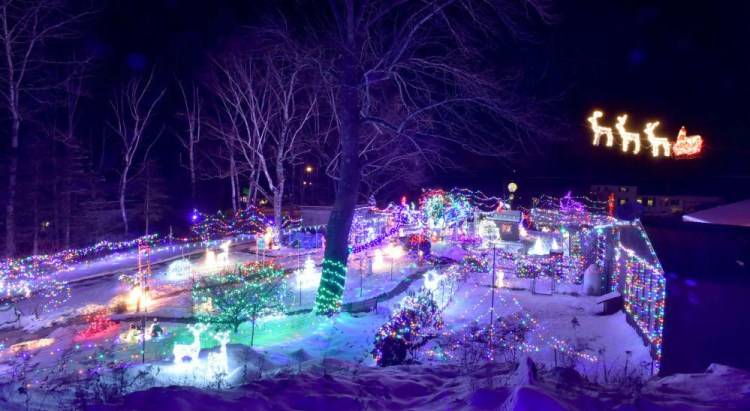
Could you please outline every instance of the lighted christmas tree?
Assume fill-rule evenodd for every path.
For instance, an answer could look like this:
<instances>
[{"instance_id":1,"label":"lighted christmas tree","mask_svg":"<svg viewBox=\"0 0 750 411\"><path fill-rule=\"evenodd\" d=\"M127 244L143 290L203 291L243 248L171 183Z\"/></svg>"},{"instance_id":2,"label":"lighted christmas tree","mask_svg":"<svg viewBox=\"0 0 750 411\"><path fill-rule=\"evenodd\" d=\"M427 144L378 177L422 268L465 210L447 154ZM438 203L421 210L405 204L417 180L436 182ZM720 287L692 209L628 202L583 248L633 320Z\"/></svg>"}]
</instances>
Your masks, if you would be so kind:
<instances>
[{"instance_id":1,"label":"lighted christmas tree","mask_svg":"<svg viewBox=\"0 0 750 411\"><path fill-rule=\"evenodd\" d=\"M302 270L298 270L295 272L300 287L305 289L318 287L321 277L321 273L316 270L315 263L309 256L306 259Z\"/></svg>"},{"instance_id":2,"label":"lighted christmas tree","mask_svg":"<svg viewBox=\"0 0 750 411\"><path fill-rule=\"evenodd\" d=\"M237 332L241 324L247 321L252 323L251 342L251 347L254 339L256 321L265 316L285 312L286 304L292 294L285 281L286 276L284 272L279 266L272 263L254 262L244 265L239 265L230 271L202 278L197 281L193 289L193 303L202 308L195 311L196 318L201 322L220 325L232 329Z\"/></svg>"}]
</instances>

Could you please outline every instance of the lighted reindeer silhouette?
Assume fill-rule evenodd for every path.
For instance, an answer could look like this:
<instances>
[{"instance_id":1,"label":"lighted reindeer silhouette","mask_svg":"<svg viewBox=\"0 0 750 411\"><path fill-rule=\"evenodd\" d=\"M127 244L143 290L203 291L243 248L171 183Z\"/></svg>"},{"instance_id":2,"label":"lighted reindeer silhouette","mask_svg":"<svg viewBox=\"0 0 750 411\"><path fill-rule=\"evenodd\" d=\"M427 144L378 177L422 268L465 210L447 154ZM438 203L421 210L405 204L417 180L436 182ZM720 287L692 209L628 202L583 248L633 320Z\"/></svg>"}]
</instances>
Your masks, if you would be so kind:
<instances>
[{"instance_id":1,"label":"lighted reindeer silhouette","mask_svg":"<svg viewBox=\"0 0 750 411\"><path fill-rule=\"evenodd\" d=\"M601 136L606 135L607 137L606 146L610 148L613 144L614 139L613 132L611 128L598 125L598 119L602 117L603 113L597 110L593 112L592 116L587 119L591 123L591 127L594 133L594 138L593 145L598 146Z\"/></svg>"},{"instance_id":2,"label":"lighted reindeer silhouette","mask_svg":"<svg viewBox=\"0 0 750 411\"><path fill-rule=\"evenodd\" d=\"M664 137L656 137L654 134L654 129L660 124L658 121L653 123L647 123L647 124L644 130L648 140L651 144L652 154L655 158L659 156L659 148L662 147L663 149L664 156L670 156L670 143L668 139Z\"/></svg>"},{"instance_id":3,"label":"lighted reindeer silhouette","mask_svg":"<svg viewBox=\"0 0 750 411\"><path fill-rule=\"evenodd\" d=\"M198 324L194 326L190 325L186 326L193 335L193 342L190 344L175 344L173 349L174 359L174 363L181 363L185 357L190 358L190 362L193 362L198 359L201 346L200 341L200 336L209 326L205 324Z\"/></svg>"},{"instance_id":4,"label":"lighted reindeer silhouette","mask_svg":"<svg viewBox=\"0 0 750 411\"><path fill-rule=\"evenodd\" d=\"M228 331L213 333L213 337L221 344L219 353L209 353L207 359L208 377L212 378L221 374L228 375L228 361L226 347L230 340L230 332Z\"/></svg>"},{"instance_id":5,"label":"lighted reindeer silhouette","mask_svg":"<svg viewBox=\"0 0 750 411\"><path fill-rule=\"evenodd\" d=\"M221 252L216 255L216 263L218 266L222 266L230 264L229 263L229 257L228 259L229 251L229 247L231 243L229 240L220 245Z\"/></svg>"},{"instance_id":6,"label":"lighted reindeer silhouette","mask_svg":"<svg viewBox=\"0 0 750 411\"><path fill-rule=\"evenodd\" d=\"M624 127L628 117L627 114L617 117L617 122L616 127L622 139L623 152L627 153L630 141L634 143L634 147L633 154L639 153L640 149L640 137L639 133L626 131Z\"/></svg>"}]
</instances>

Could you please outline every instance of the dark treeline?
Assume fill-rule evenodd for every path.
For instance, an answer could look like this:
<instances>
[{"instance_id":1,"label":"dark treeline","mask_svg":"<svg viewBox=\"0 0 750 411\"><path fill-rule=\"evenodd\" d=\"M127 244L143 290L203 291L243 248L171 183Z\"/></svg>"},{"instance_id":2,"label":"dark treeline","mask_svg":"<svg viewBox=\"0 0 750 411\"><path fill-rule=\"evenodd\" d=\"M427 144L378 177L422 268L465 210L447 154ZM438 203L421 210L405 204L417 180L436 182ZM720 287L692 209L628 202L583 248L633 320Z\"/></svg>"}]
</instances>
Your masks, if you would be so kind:
<instances>
[{"instance_id":1,"label":"dark treeline","mask_svg":"<svg viewBox=\"0 0 750 411\"><path fill-rule=\"evenodd\" d=\"M327 258L346 260L346 240L354 204L372 197L389 198L425 184L434 173L467 165L456 161L482 155L503 158L534 149L547 138L537 126L538 114L520 92L526 77L515 66L514 44L528 40L527 23L544 25L551 17L542 2L500 2L432 1L370 2L333 1L323 7L309 2L226 2L211 7L173 2L106 2L101 4L58 0L1 0L0 122L2 157L0 191L4 255L18 256L89 245L97 241L129 239L143 234L184 229L191 208L237 210L254 205L263 206L280 227L282 213L297 204L334 204ZM500 54L510 56L501 68L488 63Z\"/></svg>"}]
</instances>

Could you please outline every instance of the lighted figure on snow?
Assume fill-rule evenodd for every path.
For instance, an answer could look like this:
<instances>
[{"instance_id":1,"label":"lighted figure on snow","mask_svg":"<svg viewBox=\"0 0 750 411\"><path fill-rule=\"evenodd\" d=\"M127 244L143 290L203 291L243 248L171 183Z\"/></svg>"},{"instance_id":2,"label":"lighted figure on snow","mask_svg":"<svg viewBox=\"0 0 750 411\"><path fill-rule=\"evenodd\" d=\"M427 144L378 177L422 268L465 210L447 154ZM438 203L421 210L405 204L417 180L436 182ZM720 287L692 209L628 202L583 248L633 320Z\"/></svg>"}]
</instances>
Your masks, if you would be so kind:
<instances>
[{"instance_id":1,"label":"lighted figure on snow","mask_svg":"<svg viewBox=\"0 0 750 411\"><path fill-rule=\"evenodd\" d=\"M489 219L484 220L480 221L477 227L477 234L482 238L483 242L483 247L487 248L494 242L500 239L500 232L495 222Z\"/></svg>"},{"instance_id":2,"label":"lighted figure on snow","mask_svg":"<svg viewBox=\"0 0 750 411\"><path fill-rule=\"evenodd\" d=\"M550 250L545 247L541 237L537 237L533 246L528 250L528 254L531 255L548 255Z\"/></svg>"},{"instance_id":3,"label":"lighted figure on snow","mask_svg":"<svg viewBox=\"0 0 750 411\"><path fill-rule=\"evenodd\" d=\"M425 274L424 281L424 287L430 291L434 291L438 288L440 283L443 277L434 270L430 270Z\"/></svg>"},{"instance_id":4,"label":"lighted figure on snow","mask_svg":"<svg viewBox=\"0 0 750 411\"><path fill-rule=\"evenodd\" d=\"M384 258L382 250L378 249L377 248L374 252L373 261L373 269L376 270L380 269L384 267Z\"/></svg>"},{"instance_id":5,"label":"lighted figure on snow","mask_svg":"<svg viewBox=\"0 0 750 411\"><path fill-rule=\"evenodd\" d=\"M275 234L273 228L269 226L270 227L267 227L264 234L263 235L263 245L264 243L266 249L271 250L277 247L274 243Z\"/></svg>"},{"instance_id":6,"label":"lighted figure on snow","mask_svg":"<svg viewBox=\"0 0 750 411\"><path fill-rule=\"evenodd\" d=\"M51 345L55 342L55 338L43 338L41 339L21 342L13 345L9 347L9 352L15 354L25 351L30 351L35 350Z\"/></svg>"},{"instance_id":7,"label":"lighted figure on snow","mask_svg":"<svg viewBox=\"0 0 750 411\"><path fill-rule=\"evenodd\" d=\"M149 335L153 338L160 338L164 333L162 326L158 323L158 319L154 318L153 322L150 327L149 331Z\"/></svg>"},{"instance_id":8,"label":"lighted figure on snow","mask_svg":"<svg viewBox=\"0 0 750 411\"><path fill-rule=\"evenodd\" d=\"M214 250L206 250L205 262L204 264L206 269L214 269L224 267L229 265L229 247L231 243L231 240L228 240L220 245L221 252L217 254Z\"/></svg>"},{"instance_id":9,"label":"lighted figure on snow","mask_svg":"<svg viewBox=\"0 0 750 411\"><path fill-rule=\"evenodd\" d=\"M304 263L304 268L295 272L298 280L299 287L303 289L317 288L319 286L321 278L321 272L317 270L315 266L315 262L308 256Z\"/></svg>"},{"instance_id":10,"label":"lighted figure on snow","mask_svg":"<svg viewBox=\"0 0 750 411\"><path fill-rule=\"evenodd\" d=\"M174 361L177 364L184 363L186 358L188 363L193 364L197 362L199 353L201 348L200 335L208 329L208 325L199 323L195 325L188 325L187 328L193 335L193 342L189 344L175 344L173 349Z\"/></svg>"},{"instance_id":11,"label":"lighted figure on snow","mask_svg":"<svg viewBox=\"0 0 750 411\"><path fill-rule=\"evenodd\" d=\"M221 345L218 353L209 353L207 357L207 376L210 380L219 376L226 376L229 372L228 359L226 347L230 340L230 331L222 331L224 332L219 332L212 335L215 340Z\"/></svg>"},{"instance_id":12,"label":"lighted figure on snow","mask_svg":"<svg viewBox=\"0 0 750 411\"><path fill-rule=\"evenodd\" d=\"M193 265L186 259L181 259L171 263L167 270L167 278L172 281L176 281L183 280L189 277L194 269Z\"/></svg>"}]
</instances>

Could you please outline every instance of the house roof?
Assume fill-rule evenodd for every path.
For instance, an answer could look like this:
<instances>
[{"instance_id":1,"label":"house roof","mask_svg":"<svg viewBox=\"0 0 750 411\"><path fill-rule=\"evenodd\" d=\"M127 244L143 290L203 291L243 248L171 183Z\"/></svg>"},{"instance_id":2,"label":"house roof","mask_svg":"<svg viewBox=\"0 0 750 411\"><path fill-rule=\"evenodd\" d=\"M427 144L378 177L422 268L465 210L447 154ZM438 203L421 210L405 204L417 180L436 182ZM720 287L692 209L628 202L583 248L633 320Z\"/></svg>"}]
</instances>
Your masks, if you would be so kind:
<instances>
[{"instance_id":1,"label":"house roof","mask_svg":"<svg viewBox=\"0 0 750 411\"><path fill-rule=\"evenodd\" d=\"M688 222L737 226L750 227L750 199L741 201L708 209L689 214L683 216L683 221Z\"/></svg>"},{"instance_id":2,"label":"house roof","mask_svg":"<svg viewBox=\"0 0 750 411\"><path fill-rule=\"evenodd\" d=\"M667 275L672 275L682 278L700 279L715 282L733 282L750 284L750 228L722 225L686 223L685 222L644 226L653 247Z\"/></svg>"}]
</instances>

